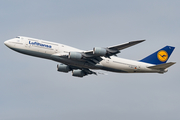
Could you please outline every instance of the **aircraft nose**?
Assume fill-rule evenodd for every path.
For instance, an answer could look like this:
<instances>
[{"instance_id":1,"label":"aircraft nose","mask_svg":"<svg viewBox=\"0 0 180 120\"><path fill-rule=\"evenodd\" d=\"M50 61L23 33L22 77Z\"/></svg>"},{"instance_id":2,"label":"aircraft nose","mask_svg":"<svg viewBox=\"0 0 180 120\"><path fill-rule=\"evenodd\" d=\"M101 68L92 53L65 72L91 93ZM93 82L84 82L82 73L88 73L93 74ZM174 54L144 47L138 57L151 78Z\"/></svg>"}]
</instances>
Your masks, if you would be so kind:
<instances>
[{"instance_id":1,"label":"aircraft nose","mask_svg":"<svg viewBox=\"0 0 180 120\"><path fill-rule=\"evenodd\" d=\"M12 46L12 42L11 44L12 40L10 39L11 40L7 40L3 43L8 47Z\"/></svg>"},{"instance_id":2,"label":"aircraft nose","mask_svg":"<svg viewBox=\"0 0 180 120\"><path fill-rule=\"evenodd\" d=\"M6 41L3 43L7 46L8 45L8 41Z\"/></svg>"}]
</instances>

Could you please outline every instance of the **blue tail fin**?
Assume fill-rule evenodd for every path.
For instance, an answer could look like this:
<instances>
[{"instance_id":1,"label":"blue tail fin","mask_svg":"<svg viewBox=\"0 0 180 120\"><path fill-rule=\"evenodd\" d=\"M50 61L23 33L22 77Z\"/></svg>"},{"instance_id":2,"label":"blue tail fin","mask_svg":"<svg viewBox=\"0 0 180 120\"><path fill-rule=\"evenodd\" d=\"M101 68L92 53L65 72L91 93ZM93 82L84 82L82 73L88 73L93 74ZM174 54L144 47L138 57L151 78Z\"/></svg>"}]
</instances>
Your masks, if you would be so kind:
<instances>
[{"instance_id":1,"label":"blue tail fin","mask_svg":"<svg viewBox=\"0 0 180 120\"><path fill-rule=\"evenodd\" d=\"M166 63L174 49L175 49L175 47L169 46L165 46L165 47L152 54L141 60L139 61L148 63L153 64L159 65L158 64Z\"/></svg>"}]
</instances>

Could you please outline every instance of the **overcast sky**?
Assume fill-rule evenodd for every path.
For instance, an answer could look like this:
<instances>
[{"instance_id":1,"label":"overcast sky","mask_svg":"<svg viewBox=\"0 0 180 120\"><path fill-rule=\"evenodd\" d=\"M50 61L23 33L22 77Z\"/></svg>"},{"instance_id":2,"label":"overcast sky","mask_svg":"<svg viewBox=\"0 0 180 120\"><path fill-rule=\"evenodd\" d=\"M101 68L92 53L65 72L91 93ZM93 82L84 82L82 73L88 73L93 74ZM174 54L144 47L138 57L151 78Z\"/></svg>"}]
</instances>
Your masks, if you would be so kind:
<instances>
[{"instance_id":1,"label":"overcast sky","mask_svg":"<svg viewBox=\"0 0 180 120\"><path fill-rule=\"evenodd\" d=\"M151 120L180 120L180 75L179 71L180 51L180 14L180 1L178 0L94 0L30 0L0 0L0 51L1 56L0 69L0 120L73 120ZM86 50L90 50L94 47L105 47L123 43L133 40L146 39L146 41L135 46L123 50L118 56L124 58L138 60L143 58L161 48L167 45L176 47L169 61L178 63L169 68L168 72L164 74L129 74L105 72L109 75L98 75L100 76L91 75L81 78L72 77L70 73L62 73L56 71L57 62L33 57L17 53L11 50L4 45L4 41L18 36L25 36L61 43L81 49Z\"/></svg>"}]
</instances>

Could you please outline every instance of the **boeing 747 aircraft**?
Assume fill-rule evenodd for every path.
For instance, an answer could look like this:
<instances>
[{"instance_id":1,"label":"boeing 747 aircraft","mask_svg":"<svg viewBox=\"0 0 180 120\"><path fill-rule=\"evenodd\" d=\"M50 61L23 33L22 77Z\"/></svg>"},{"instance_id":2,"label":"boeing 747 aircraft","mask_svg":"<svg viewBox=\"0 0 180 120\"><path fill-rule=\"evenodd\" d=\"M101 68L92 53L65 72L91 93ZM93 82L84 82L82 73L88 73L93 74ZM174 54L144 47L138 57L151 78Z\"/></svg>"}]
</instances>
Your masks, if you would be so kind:
<instances>
[{"instance_id":1,"label":"boeing 747 aircraft","mask_svg":"<svg viewBox=\"0 0 180 120\"><path fill-rule=\"evenodd\" d=\"M166 63L169 58L175 47L169 46L165 46L165 47L150 55L142 59L137 61L120 58L116 57L116 54L120 53L120 51L124 49L142 42L146 40L141 40L133 41L122 44L104 48L100 47L94 47L93 50L87 51L81 50L65 45L53 42L46 41L38 39L31 38L27 37L19 36L18 37L5 41L4 44L11 49L20 53L33 56L47 59L59 62L62 63L57 65L57 71L62 72L67 72L72 71L72 75L77 77L81 77L86 76L90 74L94 74L96 75L98 74L90 69L94 69L104 70L108 71L122 73L164 73L168 71L168 69L167 68L174 64L176 63L174 62L170 62Z\"/></svg>"}]
</instances>

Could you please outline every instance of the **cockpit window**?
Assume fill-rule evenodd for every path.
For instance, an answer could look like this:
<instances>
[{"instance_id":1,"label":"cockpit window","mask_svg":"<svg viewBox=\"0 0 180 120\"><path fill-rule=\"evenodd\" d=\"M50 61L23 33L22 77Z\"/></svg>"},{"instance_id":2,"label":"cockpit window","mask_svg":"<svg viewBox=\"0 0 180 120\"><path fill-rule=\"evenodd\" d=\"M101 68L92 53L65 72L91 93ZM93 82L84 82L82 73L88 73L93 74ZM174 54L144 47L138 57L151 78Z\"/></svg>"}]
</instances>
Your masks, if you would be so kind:
<instances>
[{"instance_id":1,"label":"cockpit window","mask_svg":"<svg viewBox=\"0 0 180 120\"><path fill-rule=\"evenodd\" d=\"M21 38L17 36L16 38L20 38L19 39Z\"/></svg>"}]
</instances>

